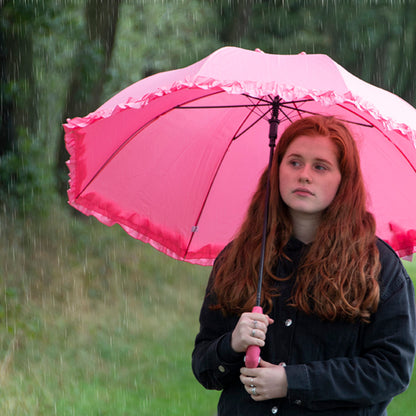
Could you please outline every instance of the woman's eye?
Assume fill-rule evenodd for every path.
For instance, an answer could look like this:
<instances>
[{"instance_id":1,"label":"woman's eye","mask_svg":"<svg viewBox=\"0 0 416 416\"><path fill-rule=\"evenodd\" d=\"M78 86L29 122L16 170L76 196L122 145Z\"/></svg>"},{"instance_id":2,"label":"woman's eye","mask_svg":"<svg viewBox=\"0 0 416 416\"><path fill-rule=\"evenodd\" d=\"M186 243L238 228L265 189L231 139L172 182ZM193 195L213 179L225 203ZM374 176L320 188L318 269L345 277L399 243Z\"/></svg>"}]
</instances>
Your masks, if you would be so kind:
<instances>
[{"instance_id":1,"label":"woman's eye","mask_svg":"<svg viewBox=\"0 0 416 416\"><path fill-rule=\"evenodd\" d=\"M315 165L315 169L319 171L323 171L329 169L324 165L318 164L320 165Z\"/></svg>"},{"instance_id":2,"label":"woman's eye","mask_svg":"<svg viewBox=\"0 0 416 416\"><path fill-rule=\"evenodd\" d=\"M296 167L300 166L300 162L296 160L290 160L289 163L291 166Z\"/></svg>"}]
</instances>

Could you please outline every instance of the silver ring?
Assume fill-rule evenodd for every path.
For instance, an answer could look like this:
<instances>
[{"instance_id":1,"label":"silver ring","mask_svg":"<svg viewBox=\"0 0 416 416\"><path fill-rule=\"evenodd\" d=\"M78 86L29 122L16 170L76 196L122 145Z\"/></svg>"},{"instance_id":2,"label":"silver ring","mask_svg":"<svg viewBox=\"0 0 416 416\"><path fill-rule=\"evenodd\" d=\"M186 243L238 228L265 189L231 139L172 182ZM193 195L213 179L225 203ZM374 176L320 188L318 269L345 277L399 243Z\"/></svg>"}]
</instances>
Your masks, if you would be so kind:
<instances>
[{"instance_id":1,"label":"silver ring","mask_svg":"<svg viewBox=\"0 0 416 416\"><path fill-rule=\"evenodd\" d=\"M250 383L253 384L254 383L254 379L252 376L250 379ZM249 386L252 387L254 387L254 385Z\"/></svg>"},{"instance_id":2,"label":"silver ring","mask_svg":"<svg viewBox=\"0 0 416 416\"><path fill-rule=\"evenodd\" d=\"M257 395L256 391L256 387L253 387L251 390L251 394L255 396Z\"/></svg>"},{"instance_id":3,"label":"silver ring","mask_svg":"<svg viewBox=\"0 0 416 416\"><path fill-rule=\"evenodd\" d=\"M257 323L257 319L256 321L255 319L253 324L254 326L253 325L254 329L256 329L258 321Z\"/></svg>"},{"instance_id":4,"label":"silver ring","mask_svg":"<svg viewBox=\"0 0 416 416\"><path fill-rule=\"evenodd\" d=\"M249 387L254 388L255 387L254 384L250 384Z\"/></svg>"},{"instance_id":5,"label":"silver ring","mask_svg":"<svg viewBox=\"0 0 416 416\"><path fill-rule=\"evenodd\" d=\"M251 333L251 336L254 337L255 337L255 329L253 329Z\"/></svg>"}]
</instances>

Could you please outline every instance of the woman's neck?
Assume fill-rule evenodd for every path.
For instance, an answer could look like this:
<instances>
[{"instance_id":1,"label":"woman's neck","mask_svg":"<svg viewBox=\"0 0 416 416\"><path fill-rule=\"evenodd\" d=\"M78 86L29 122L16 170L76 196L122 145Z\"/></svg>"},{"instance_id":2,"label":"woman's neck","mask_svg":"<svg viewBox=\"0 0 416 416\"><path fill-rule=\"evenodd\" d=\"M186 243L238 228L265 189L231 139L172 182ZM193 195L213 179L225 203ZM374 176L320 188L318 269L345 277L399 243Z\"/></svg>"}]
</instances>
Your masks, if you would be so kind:
<instances>
[{"instance_id":1,"label":"woman's neck","mask_svg":"<svg viewBox=\"0 0 416 416\"><path fill-rule=\"evenodd\" d=\"M294 212L291 213L293 228L293 234L295 238L306 244L308 244L314 241L321 219L320 215L309 214Z\"/></svg>"}]
</instances>

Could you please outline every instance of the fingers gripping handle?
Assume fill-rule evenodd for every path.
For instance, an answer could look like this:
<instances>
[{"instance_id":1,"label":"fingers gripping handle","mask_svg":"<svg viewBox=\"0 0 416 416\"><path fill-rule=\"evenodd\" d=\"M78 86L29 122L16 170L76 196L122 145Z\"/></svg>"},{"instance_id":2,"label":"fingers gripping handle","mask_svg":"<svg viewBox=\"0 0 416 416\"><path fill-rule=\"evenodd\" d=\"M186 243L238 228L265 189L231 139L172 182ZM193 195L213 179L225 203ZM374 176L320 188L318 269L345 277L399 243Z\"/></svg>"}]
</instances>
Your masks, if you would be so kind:
<instances>
[{"instance_id":1,"label":"fingers gripping handle","mask_svg":"<svg viewBox=\"0 0 416 416\"><path fill-rule=\"evenodd\" d=\"M260 360L260 347L255 345L250 345L247 350L245 358L245 364L247 368L254 368L258 367ZM255 313L263 313L262 307L258 306L254 306L252 312Z\"/></svg>"}]
</instances>

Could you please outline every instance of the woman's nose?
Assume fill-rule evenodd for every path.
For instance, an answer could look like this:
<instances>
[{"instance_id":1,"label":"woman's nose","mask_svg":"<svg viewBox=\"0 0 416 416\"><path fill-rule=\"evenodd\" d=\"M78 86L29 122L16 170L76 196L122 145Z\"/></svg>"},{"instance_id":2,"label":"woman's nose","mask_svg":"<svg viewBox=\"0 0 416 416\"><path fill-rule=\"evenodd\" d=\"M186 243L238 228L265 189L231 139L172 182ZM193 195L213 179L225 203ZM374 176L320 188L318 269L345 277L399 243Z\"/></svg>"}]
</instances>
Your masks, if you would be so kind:
<instances>
[{"instance_id":1,"label":"woman's nose","mask_svg":"<svg viewBox=\"0 0 416 416\"><path fill-rule=\"evenodd\" d=\"M299 172L299 181L302 183L310 183L311 181L311 175L310 168L306 166Z\"/></svg>"}]
</instances>

